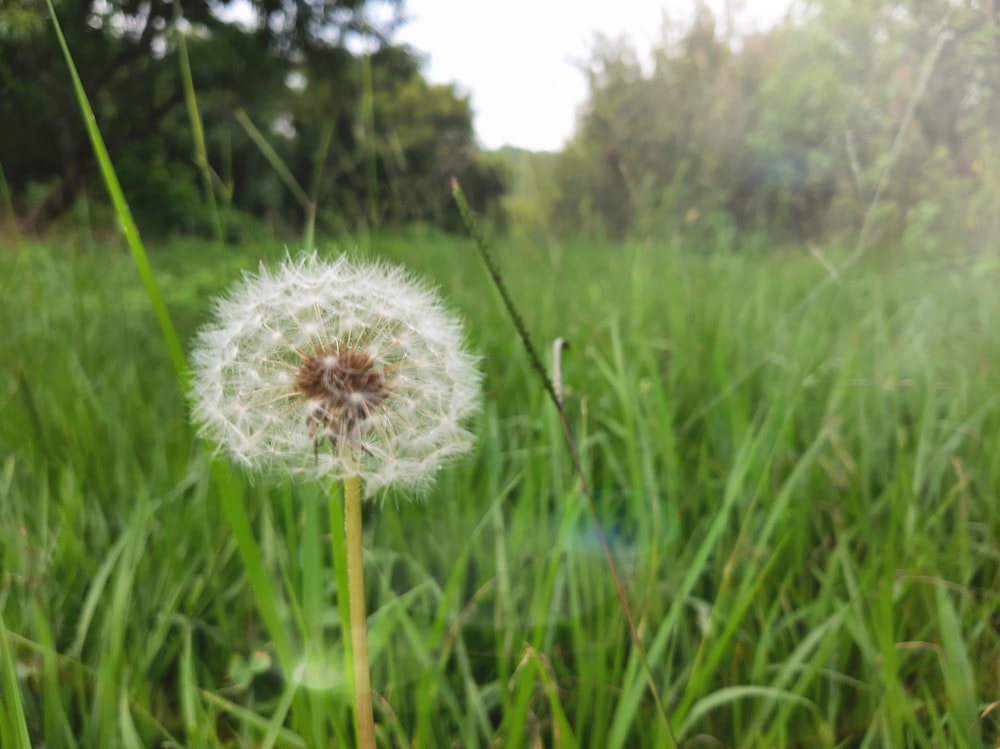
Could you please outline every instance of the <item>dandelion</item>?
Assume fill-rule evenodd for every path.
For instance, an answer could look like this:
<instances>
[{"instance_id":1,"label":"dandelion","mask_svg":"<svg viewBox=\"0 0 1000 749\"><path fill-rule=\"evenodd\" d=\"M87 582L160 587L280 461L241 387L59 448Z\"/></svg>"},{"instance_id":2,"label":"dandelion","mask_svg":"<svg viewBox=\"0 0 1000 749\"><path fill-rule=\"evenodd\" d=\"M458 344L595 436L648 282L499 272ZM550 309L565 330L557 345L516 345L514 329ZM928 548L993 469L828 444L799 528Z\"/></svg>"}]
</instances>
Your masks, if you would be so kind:
<instances>
[{"instance_id":1,"label":"dandelion","mask_svg":"<svg viewBox=\"0 0 1000 749\"><path fill-rule=\"evenodd\" d=\"M462 423L477 408L480 377L474 361L464 347L459 322L442 307L436 295L399 268L381 264L356 264L343 256L328 264L314 254L286 260L275 273L263 269L247 278L216 304L216 322L199 333L192 359L194 414L203 434L235 462L260 473L282 472L311 479L339 480L360 474L368 497L391 484L422 492L432 484L436 471L451 458L470 449L473 441Z\"/></svg>"},{"instance_id":2,"label":"dandelion","mask_svg":"<svg viewBox=\"0 0 1000 749\"><path fill-rule=\"evenodd\" d=\"M193 414L202 434L231 459L257 473L277 472L312 480L343 481L351 645L358 747L375 749L367 648L360 499L362 478L368 497L391 484L425 492L442 464L471 448L472 439L462 422L477 408L480 378L474 359L465 349L458 320L444 310L437 295L396 266L355 263L343 256L332 262L321 261L315 254L286 259L274 273L264 269L245 279L215 305L215 322L200 332L192 358Z\"/></svg>"}]
</instances>

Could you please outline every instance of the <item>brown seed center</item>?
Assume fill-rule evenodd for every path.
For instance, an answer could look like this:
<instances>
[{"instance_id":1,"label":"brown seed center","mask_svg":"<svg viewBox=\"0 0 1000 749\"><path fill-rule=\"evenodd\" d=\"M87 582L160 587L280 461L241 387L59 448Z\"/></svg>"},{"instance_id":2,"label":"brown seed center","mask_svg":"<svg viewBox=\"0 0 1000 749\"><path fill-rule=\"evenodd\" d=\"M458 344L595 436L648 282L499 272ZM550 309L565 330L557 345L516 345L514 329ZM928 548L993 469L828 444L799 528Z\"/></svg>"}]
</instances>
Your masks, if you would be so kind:
<instances>
[{"instance_id":1,"label":"brown seed center","mask_svg":"<svg viewBox=\"0 0 1000 749\"><path fill-rule=\"evenodd\" d=\"M338 442L359 445L373 412L390 394L389 384L381 370L370 355L362 349L351 348L342 350L328 349L321 350L304 359L298 371L294 388L306 401L308 407L307 424L314 439L329 438L335 446Z\"/></svg>"}]
</instances>

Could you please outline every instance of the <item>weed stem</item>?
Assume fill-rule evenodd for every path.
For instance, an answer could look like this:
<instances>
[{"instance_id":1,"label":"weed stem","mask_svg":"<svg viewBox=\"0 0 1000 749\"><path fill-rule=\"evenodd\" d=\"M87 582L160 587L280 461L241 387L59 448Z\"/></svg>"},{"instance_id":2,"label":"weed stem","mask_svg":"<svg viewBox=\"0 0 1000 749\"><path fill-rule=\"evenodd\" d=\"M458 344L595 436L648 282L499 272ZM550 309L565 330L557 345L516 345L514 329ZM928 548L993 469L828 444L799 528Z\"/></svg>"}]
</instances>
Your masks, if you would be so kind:
<instances>
[{"instance_id":1,"label":"weed stem","mask_svg":"<svg viewBox=\"0 0 1000 749\"><path fill-rule=\"evenodd\" d=\"M353 682L353 692L357 726L358 749L376 749L368 656L363 559L360 476L345 478L345 516L344 520L347 550L349 608L351 627Z\"/></svg>"}]
</instances>

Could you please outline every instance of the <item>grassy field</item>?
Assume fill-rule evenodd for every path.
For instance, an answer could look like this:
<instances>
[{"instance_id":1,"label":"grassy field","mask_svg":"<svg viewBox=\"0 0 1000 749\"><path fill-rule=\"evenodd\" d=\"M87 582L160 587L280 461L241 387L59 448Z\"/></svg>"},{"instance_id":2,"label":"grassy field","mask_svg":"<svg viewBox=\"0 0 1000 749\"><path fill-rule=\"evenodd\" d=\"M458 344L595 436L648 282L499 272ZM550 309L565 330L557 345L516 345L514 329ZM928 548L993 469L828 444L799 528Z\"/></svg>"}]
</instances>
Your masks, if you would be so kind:
<instances>
[{"instance_id":1,"label":"grassy field","mask_svg":"<svg viewBox=\"0 0 1000 749\"><path fill-rule=\"evenodd\" d=\"M440 289L463 316L486 375L475 455L446 472L420 504L395 495L366 506L366 563L375 712L381 745L396 747L1000 747L1000 374L998 273L895 258L855 265L835 281L808 255L706 256L651 245L536 247L500 244L495 252L535 342L544 353L557 335L571 342L563 364L568 416L667 720L659 717L553 410L468 240L415 237L374 240L362 253L405 263ZM315 489L216 470L188 424L188 406L130 257L118 248L53 242L5 249L0 260L0 745L62 747L351 746L351 715L342 657L327 498ZM282 246L228 248L178 243L152 250L150 261L185 346L210 311L210 298L259 261L280 259ZM295 680L278 665L259 597L223 507L228 500L246 509L278 617L292 647L311 667Z\"/></svg>"}]
</instances>

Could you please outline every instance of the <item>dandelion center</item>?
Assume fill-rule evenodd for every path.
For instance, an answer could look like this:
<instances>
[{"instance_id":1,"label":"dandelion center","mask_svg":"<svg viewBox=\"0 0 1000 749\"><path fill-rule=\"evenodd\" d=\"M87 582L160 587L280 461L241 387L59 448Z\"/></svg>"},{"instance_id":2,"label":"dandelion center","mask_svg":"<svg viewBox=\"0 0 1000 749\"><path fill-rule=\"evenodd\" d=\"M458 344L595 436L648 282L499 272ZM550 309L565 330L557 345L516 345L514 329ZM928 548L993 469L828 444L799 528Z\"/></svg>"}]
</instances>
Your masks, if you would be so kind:
<instances>
[{"instance_id":1,"label":"dandelion center","mask_svg":"<svg viewBox=\"0 0 1000 749\"><path fill-rule=\"evenodd\" d=\"M390 395L390 384L383 369L377 366L372 356L365 349L355 348L338 349L324 348L304 358L296 377L294 387L307 403L306 423L313 439L329 438L333 446L359 447L375 411Z\"/></svg>"}]
</instances>

